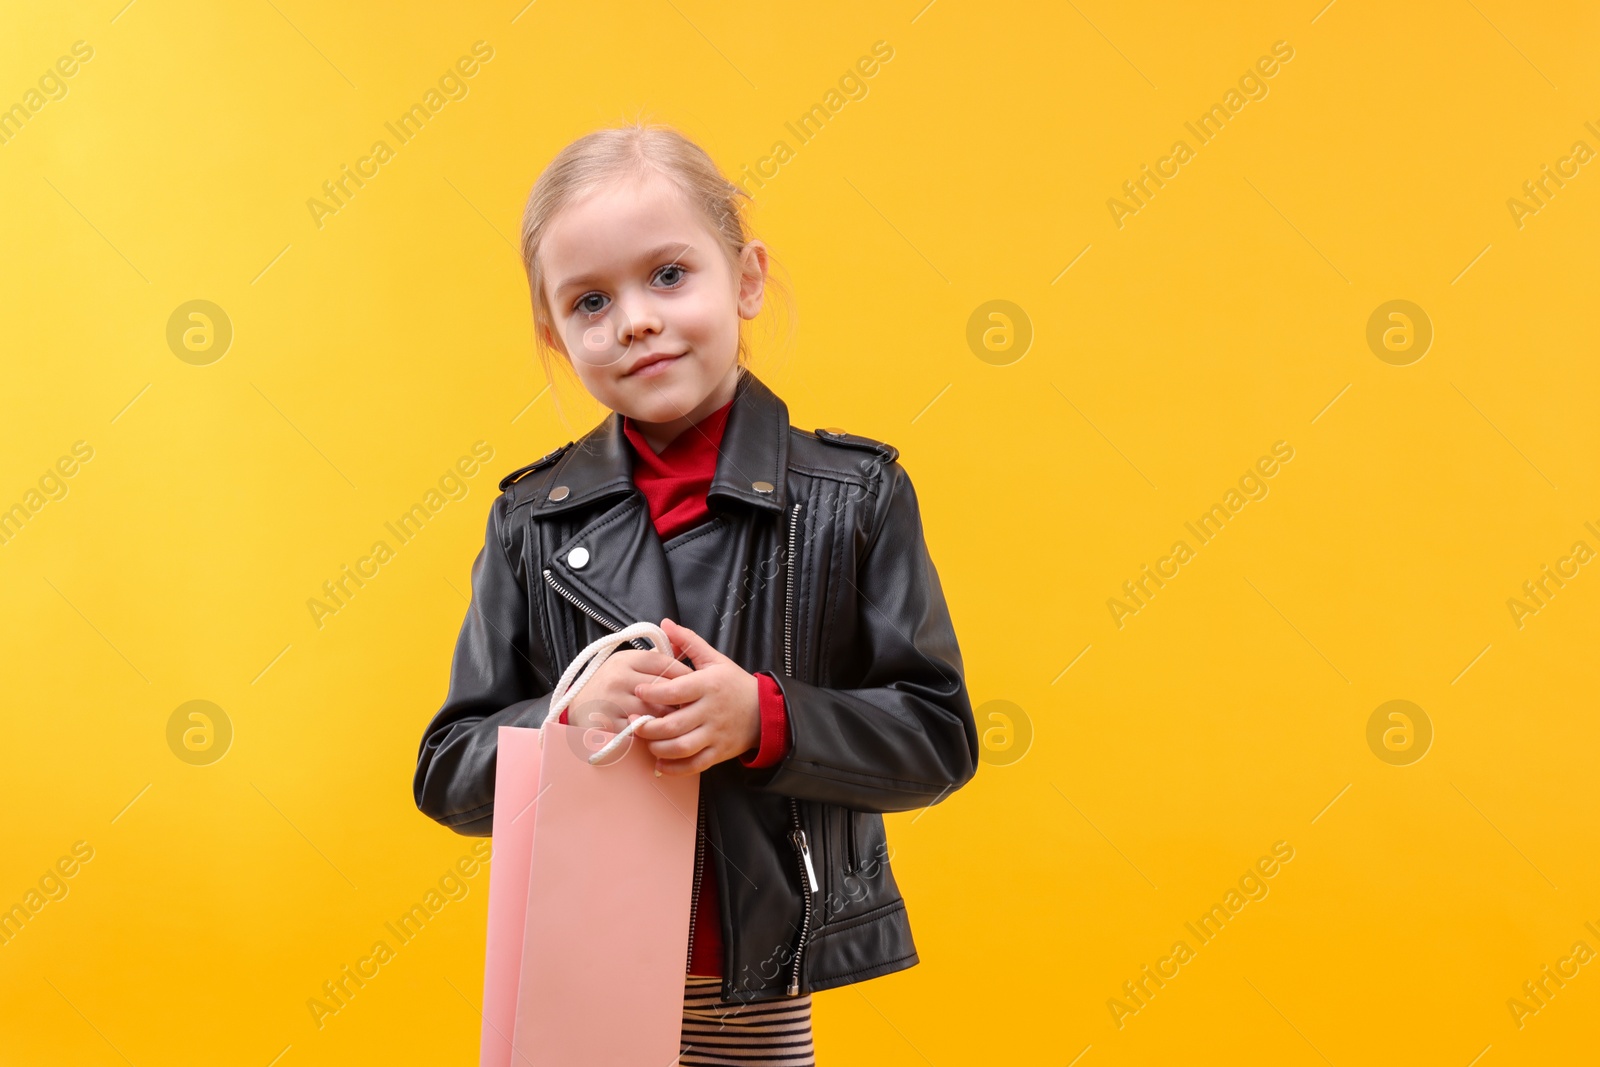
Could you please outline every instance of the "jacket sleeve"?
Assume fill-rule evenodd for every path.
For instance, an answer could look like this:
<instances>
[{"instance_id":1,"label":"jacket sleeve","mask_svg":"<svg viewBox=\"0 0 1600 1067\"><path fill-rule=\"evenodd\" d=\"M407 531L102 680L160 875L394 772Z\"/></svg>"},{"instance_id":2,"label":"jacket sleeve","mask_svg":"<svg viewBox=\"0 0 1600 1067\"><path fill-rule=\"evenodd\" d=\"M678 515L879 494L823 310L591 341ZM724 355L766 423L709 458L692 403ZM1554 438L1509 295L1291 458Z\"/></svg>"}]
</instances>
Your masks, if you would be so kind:
<instances>
[{"instance_id":1,"label":"jacket sleeve","mask_svg":"<svg viewBox=\"0 0 1600 1067\"><path fill-rule=\"evenodd\" d=\"M413 786L415 803L424 814L462 835L491 836L499 726L536 727L545 719L554 682L544 679L528 654L534 651L528 596L522 575L513 566L504 533L505 513L512 498L502 494L490 509L484 545L473 564L471 601L454 650L446 699L427 727L421 741Z\"/></svg>"},{"instance_id":2,"label":"jacket sleeve","mask_svg":"<svg viewBox=\"0 0 1600 1067\"><path fill-rule=\"evenodd\" d=\"M914 488L902 465L892 460L883 465L873 510L872 528L846 601L855 603L855 667L849 688L820 687L777 672L793 743L780 763L747 779L753 788L866 812L905 811L934 804L970 780L976 772L979 743L958 644L937 572L927 549Z\"/></svg>"}]
</instances>

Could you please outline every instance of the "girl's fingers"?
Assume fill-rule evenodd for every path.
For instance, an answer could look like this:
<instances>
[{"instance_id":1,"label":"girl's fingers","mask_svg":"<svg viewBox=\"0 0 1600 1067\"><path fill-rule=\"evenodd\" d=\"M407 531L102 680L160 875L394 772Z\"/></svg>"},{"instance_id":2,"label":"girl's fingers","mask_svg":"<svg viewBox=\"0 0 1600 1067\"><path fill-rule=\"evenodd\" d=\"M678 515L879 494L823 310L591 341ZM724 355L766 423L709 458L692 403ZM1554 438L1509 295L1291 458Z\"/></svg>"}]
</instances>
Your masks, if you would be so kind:
<instances>
[{"instance_id":1,"label":"girl's fingers","mask_svg":"<svg viewBox=\"0 0 1600 1067\"><path fill-rule=\"evenodd\" d=\"M728 660L728 659L697 633L668 619L664 619L662 625L663 630L672 641L677 650L689 656L697 669Z\"/></svg>"},{"instance_id":2,"label":"girl's fingers","mask_svg":"<svg viewBox=\"0 0 1600 1067\"><path fill-rule=\"evenodd\" d=\"M675 679L693 673L693 669L677 660L671 660L666 665L659 669L642 670L638 672L642 681L651 681Z\"/></svg>"},{"instance_id":3,"label":"girl's fingers","mask_svg":"<svg viewBox=\"0 0 1600 1067\"><path fill-rule=\"evenodd\" d=\"M703 717L697 712L674 709L666 709L654 719L645 723L635 731L635 735L653 743L673 741L689 734L703 725ZM668 755L685 755L680 752Z\"/></svg>"},{"instance_id":4,"label":"girl's fingers","mask_svg":"<svg viewBox=\"0 0 1600 1067\"><path fill-rule=\"evenodd\" d=\"M682 705L702 697L708 692L706 675L697 671L690 671L683 675L673 678L643 683L635 687L634 694L641 699L661 704Z\"/></svg>"},{"instance_id":5,"label":"girl's fingers","mask_svg":"<svg viewBox=\"0 0 1600 1067\"><path fill-rule=\"evenodd\" d=\"M690 672L692 668L665 653L652 650L646 651L630 650L631 655L619 661L638 673L652 678L663 677L677 677Z\"/></svg>"},{"instance_id":6,"label":"girl's fingers","mask_svg":"<svg viewBox=\"0 0 1600 1067\"><path fill-rule=\"evenodd\" d=\"M697 725L682 734L662 740L652 739L647 742L648 751L662 761L689 759L708 749L713 739L709 730Z\"/></svg>"},{"instance_id":7,"label":"girl's fingers","mask_svg":"<svg viewBox=\"0 0 1600 1067\"><path fill-rule=\"evenodd\" d=\"M698 756L685 759L658 759L657 768L662 775L684 775L702 772L712 764Z\"/></svg>"},{"instance_id":8,"label":"girl's fingers","mask_svg":"<svg viewBox=\"0 0 1600 1067\"><path fill-rule=\"evenodd\" d=\"M649 660L631 664L625 683L629 688L629 693L634 693L634 686L644 685L650 681L668 681L694 672L694 668L662 655Z\"/></svg>"}]
</instances>

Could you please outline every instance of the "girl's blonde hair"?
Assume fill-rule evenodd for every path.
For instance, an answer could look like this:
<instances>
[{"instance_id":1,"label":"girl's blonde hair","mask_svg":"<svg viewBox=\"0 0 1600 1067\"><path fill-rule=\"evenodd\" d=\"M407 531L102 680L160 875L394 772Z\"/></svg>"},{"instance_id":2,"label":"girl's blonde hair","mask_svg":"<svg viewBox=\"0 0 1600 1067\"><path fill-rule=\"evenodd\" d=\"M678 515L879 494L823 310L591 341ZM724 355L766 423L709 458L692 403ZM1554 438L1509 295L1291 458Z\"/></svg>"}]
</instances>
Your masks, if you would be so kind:
<instances>
[{"instance_id":1,"label":"girl's blonde hair","mask_svg":"<svg viewBox=\"0 0 1600 1067\"><path fill-rule=\"evenodd\" d=\"M675 129L662 124L629 122L617 126L596 130L571 142L554 157L535 181L524 211L521 230L521 250L531 290L536 348L549 383L554 386L551 356L563 354L546 343L544 331L557 332L545 290L545 277L539 258L540 246L554 218L565 206L599 188L655 174L675 184L691 206L700 211L718 241L736 278L739 272L738 255L754 237L747 217L750 195L726 178L704 150ZM767 298L775 288L788 314L790 338L794 331L794 306L789 288L772 275L777 261L768 251ZM751 354L743 321L739 329L738 362L747 366ZM770 299L764 299L763 310L771 304Z\"/></svg>"}]
</instances>

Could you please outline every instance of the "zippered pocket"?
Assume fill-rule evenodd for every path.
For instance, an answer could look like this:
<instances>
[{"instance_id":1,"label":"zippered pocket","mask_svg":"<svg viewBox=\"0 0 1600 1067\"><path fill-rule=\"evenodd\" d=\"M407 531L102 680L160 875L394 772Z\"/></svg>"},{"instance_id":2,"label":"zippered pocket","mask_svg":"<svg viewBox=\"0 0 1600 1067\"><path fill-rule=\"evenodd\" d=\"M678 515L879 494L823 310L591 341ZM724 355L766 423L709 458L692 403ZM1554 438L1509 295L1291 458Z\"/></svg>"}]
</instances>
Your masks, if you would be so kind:
<instances>
[{"instance_id":1,"label":"zippered pocket","mask_svg":"<svg viewBox=\"0 0 1600 1067\"><path fill-rule=\"evenodd\" d=\"M825 905L823 923L832 922L848 907L852 894L859 894L856 884L858 863L856 857L854 812L839 805L819 804L815 805L822 832L822 852L825 871L820 872L823 884Z\"/></svg>"},{"instance_id":2,"label":"zippered pocket","mask_svg":"<svg viewBox=\"0 0 1600 1067\"><path fill-rule=\"evenodd\" d=\"M848 872L854 872L860 865L857 831L858 813L850 809L845 809L846 837L846 852L844 868Z\"/></svg>"}]
</instances>

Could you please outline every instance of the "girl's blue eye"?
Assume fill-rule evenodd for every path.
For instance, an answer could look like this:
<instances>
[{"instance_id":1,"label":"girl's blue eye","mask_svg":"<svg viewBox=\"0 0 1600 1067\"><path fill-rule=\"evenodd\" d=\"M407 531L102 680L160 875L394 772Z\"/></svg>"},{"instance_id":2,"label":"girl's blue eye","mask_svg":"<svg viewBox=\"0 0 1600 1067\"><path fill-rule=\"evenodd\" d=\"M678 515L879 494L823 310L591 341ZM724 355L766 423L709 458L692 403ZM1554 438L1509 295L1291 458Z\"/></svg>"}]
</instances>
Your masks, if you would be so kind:
<instances>
[{"instance_id":1,"label":"girl's blue eye","mask_svg":"<svg viewBox=\"0 0 1600 1067\"><path fill-rule=\"evenodd\" d=\"M591 299L605 301L605 296L598 292L591 292L579 297L574 303L573 307L575 312L592 316L599 314L604 309L605 303L596 306L587 304ZM674 288L681 283L681 279L687 272L685 267L676 262L662 266L656 273L655 277L662 281L667 274L676 275L676 280L663 282L669 288Z\"/></svg>"}]
</instances>

